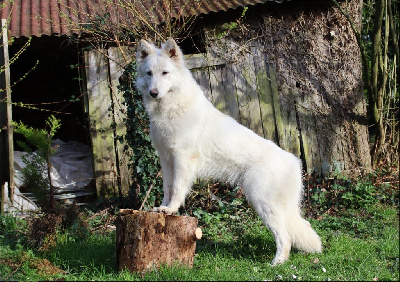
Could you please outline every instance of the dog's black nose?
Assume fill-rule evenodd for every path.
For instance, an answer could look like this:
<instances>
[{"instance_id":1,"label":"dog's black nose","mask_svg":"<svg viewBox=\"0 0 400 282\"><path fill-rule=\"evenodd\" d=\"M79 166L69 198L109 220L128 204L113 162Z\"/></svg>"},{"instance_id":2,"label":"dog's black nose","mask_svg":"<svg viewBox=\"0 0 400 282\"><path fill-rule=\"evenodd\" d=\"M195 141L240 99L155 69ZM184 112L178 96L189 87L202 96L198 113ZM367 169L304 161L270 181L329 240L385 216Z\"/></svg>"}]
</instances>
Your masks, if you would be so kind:
<instances>
[{"instance_id":1,"label":"dog's black nose","mask_svg":"<svg viewBox=\"0 0 400 282\"><path fill-rule=\"evenodd\" d=\"M154 98L156 98L158 95L159 94L158 89L153 89L149 91L149 94Z\"/></svg>"}]
</instances>

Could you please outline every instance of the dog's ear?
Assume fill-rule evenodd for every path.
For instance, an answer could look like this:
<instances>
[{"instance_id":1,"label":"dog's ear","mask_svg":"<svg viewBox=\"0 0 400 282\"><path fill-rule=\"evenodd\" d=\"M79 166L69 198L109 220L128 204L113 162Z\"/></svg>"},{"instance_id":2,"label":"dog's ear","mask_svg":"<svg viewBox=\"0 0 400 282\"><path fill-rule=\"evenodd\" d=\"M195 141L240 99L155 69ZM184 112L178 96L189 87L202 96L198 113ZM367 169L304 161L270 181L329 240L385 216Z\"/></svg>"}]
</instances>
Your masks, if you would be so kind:
<instances>
[{"instance_id":1,"label":"dog's ear","mask_svg":"<svg viewBox=\"0 0 400 282\"><path fill-rule=\"evenodd\" d=\"M163 44L162 49L169 57L178 63L183 63L183 55L179 47L175 41L174 39L170 38Z\"/></svg>"},{"instance_id":2,"label":"dog's ear","mask_svg":"<svg viewBox=\"0 0 400 282\"><path fill-rule=\"evenodd\" d=\"M141 39L138 44L137 48L136 57L136 61L139 62L143 61L148 55L154 52L155 52L155 48L145 40L143 39Z\"/></svg>"}]
</instances>

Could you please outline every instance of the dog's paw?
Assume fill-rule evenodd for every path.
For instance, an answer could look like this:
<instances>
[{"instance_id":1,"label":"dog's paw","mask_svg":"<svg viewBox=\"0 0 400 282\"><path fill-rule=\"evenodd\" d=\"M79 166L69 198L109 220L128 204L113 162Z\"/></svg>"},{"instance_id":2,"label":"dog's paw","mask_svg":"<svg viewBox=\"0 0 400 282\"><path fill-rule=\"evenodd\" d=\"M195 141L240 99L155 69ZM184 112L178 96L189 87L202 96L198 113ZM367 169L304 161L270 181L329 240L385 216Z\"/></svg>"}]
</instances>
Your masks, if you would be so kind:
<instances>
[{"instance_id":1,"label":"dog's paw","mask_svg":"<svg viewBox=\"0 0 400 282\"><path fill-rule=\"evenodd\" d=\"M161 207L156 207L151 211L156 212L168 214L173 214L177 212L177 210L170 208L166 206L159 206Z\"/></svg>"},{"instance_id":2,"label":"dog's paw","mask_svg":"<svg viewBox=\"0 0 400 282\"><path fill-rule=\"evenodd\" d=\"M283 257L276 258L276 256L270 264L273 268L274 267L284 263L288 258L281 258Z\"/></svg>"},{"instance_id":3,"label":"dog's paw","mask_svg":"<svg viewBox=\"0 0 400 282\"><path fill-rule=\"evenodd\" d=\"M161 208L165 207L166 206L161 206L159 207L152 207L154 208L150 211L155 212L161 212Z\"/></svg>"}]
</instances>

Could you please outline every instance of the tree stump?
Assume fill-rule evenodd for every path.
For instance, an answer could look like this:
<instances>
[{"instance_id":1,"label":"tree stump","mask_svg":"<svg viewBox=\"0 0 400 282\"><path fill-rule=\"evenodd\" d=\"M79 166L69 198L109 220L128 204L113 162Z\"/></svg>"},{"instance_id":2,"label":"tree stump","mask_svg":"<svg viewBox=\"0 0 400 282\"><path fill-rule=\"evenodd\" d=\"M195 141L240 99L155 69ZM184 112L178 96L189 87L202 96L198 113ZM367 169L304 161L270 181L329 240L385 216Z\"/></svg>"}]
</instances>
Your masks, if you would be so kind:
<instances>
[{"instance_id":1,"label":"tree stump","mask_svg":"<svg viewBox=\"0 0 400 282\"><path fill-rule=\"evenodd\" d=\"M200 228L197 228L198 220L194 217L170 215L152 212L132 210L121 210L120 216L116 220L116 251L118 267L119 271L127 269L132 272L144 272L160 265L184 264L192 268L196 244L196 239L200 239L202 234Z\"/></svg>"}]
</instances>

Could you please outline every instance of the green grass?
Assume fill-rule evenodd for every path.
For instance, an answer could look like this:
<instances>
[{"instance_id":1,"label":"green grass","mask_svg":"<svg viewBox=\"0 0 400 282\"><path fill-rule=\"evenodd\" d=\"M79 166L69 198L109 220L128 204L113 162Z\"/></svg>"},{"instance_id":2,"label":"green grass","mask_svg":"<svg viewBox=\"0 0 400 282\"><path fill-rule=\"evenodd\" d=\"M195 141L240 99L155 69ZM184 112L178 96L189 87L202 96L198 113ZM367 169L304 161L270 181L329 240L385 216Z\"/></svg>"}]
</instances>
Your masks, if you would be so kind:
<instances>
[{"instance_id":1,"label":"green grass","mask_svg":"<svg viewBox=\"0 0 400 282\"><path fill-rule=\"evenodd\" d=\"M251 211L234 216L226 214L206 214L199 220L204 233L203 238L197 242L196 255L193 268L179 267L162 267L143 276L117 271L115 252L115 233L76 235L74 228L58 233L56 246L43 254L28 248L24 238L24 223L3 216L0 235L0 279L35 280L43 280L61 278L68 280L372 280L376 277L380 280L399 280L399 230L398 209L377 204L365 209L347 211L335 217L326 215L319 220L310 220L313 226L321 236L324 249L322 254L304 254L293 250L289 262L273 268L269 264L274 255L275 245L272 234L263 225L256 215ZM41 259L46 259L65 272L52 275L41 273L32 262Z\"/></svg>"}]
</instances>

